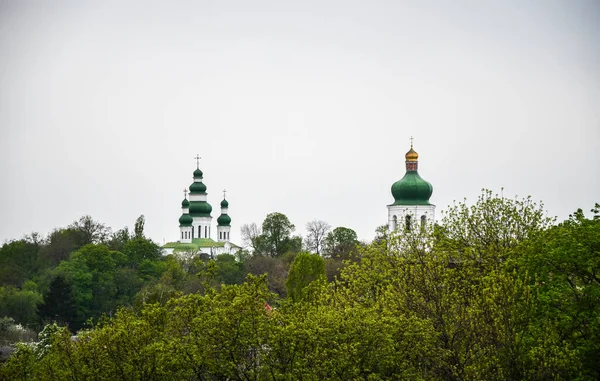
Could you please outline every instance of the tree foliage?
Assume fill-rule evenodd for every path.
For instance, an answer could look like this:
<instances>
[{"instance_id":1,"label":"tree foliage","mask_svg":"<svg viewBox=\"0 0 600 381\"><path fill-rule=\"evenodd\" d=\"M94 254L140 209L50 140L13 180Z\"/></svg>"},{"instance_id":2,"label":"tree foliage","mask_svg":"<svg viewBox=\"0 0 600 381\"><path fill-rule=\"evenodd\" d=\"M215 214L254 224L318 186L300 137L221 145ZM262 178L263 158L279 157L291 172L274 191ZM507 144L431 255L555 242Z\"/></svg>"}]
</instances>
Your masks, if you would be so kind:
<instances>
[{"instance_id":1,"label":"tree foliage","mask_svg":"<svg viewBox=\"0 0 600 381\"><path fill-rule=\"evenodd\" d=\"M336 227L334 230L328 233L324 241L325 245L325 253L328 257L343 259L349 259L354 256L357 252L358 238L356 233L354 230L344 227Z\"/></svg>"},{"instance_id":2,"label":"tree foliage","mask_svg":"<svg viewBox=\"0 0 600 381\"><path fill-rule=\"evenodd\" d=\"M133 303L109 316L104 315L92 329L80 331L75 339L59 325L50 325L44 330L39 344L21 345L8 362L0 367L0 379L56 380L81 379L293 380L363 379L368 380L594 380L599 378L600 330L600 206L596 206L590 220L580 211L556 226L545 215L541 206L527 199L508 199L485 192L475 205L455 204L435 227L409 231L385 232L371 245L359 246L351 229L336 229L331 232L333 247L352 242L352 252L325 259L313 254L254 255L241 262L226 254L209 261L194 257L185 266L174 256L141 259L136 266L130 256L97 243L82 247L53 271L73 282L73 292L85 306L87 293L97 296L105 308L117 308L97 292L117 298L127 292L121 289L136 276L144 282ZM342 263L340 257L350 258L332 281L324 281L328 263ZM12 290L36 290L36 285L28 281Z\"/></svg>"},{"instance_id":3,"label":"tree foliage","mask_svg":"<svg viewBox=\"0 0 600 381\"><path fill-rule=\"evenodd\" d=\"M308 297L307 288L312 282L325 279L325 264L324 259L317 254L301 253L297 255L292 263L287 277L286 284L287 295L294 301L300 301Z\"/></svg>"}]
</instances>

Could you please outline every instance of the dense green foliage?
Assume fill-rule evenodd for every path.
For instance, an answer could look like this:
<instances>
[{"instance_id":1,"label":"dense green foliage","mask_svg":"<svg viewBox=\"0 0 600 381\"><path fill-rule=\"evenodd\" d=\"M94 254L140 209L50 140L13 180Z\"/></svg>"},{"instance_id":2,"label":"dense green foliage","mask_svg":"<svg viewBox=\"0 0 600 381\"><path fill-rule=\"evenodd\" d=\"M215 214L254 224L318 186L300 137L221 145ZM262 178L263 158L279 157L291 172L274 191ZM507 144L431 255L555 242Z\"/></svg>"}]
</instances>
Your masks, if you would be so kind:
<instances>
[{"instance_id":1,"label":"dense green foliage","mask_svg":"<svg viewBox=\"0 0 600 381\"><path fill-rule=\"evenodd\" d=\"M79 379L294 380L366 379L371 380L594 380L600 378L600 219L597 205L590 220L580 210L560 225L545 217L542 206L527 200L511 200L484 192L475 205L458 204L451 207L437 226L388 234L379 228L377 239L369 245L359 245L355 235L342 228L331 231L333 246L348 242L347 252L328 259L306 253L224 256L208 261L192 258L127 255L97 243L83 245L53 269L46 295L66 289L55 279L70 279L79 314L88 314L120 304L131 307L117 309L113 316L100 317L93 328L79 331L76 337L59 325L47 325L36 344L20 345L9 361L0 368L0 379L47 380ZM341 256L348 257L334 280L327 276L328 262ZM11 277L10 288L19 282Z\"/></svg>"}]
</instances>

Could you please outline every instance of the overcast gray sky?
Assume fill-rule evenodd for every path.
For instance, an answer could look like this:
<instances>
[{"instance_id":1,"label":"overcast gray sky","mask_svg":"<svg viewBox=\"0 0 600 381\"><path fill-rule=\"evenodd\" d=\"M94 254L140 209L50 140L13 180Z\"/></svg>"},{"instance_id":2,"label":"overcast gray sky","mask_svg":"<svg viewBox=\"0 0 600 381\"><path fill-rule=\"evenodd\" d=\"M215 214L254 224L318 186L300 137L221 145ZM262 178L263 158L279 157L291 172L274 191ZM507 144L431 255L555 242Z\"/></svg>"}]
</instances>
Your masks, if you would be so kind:
<instances>
[{"instance_id":1,"label":"overcast gray sky","mask_svg":"<svg viewBox=\"0 0 600 381\"><path fill-rule=\"evenodd\" d=\"M13 1L0 2L0 242L35 231L45 234L86 214L116 229L132 224L141 213L146 216L146 234L158 242L177 240L182 190L190 185L198 152L215 219L224 187L228 190L233 240L239 242L239 226L262 221L269 212L284 212L303 234L306 222L317 219L356 230L360 239L371 240L376 226L386 223L391 184L404 176L404 157L412 134L420 160L420 175L433 184L437 214L455 200L475 201L482 187L544 201L549 214L563 219L579 207L589 210L600 198L600 1L591 1L258 1Z\"/></svg>"}]
</instances>

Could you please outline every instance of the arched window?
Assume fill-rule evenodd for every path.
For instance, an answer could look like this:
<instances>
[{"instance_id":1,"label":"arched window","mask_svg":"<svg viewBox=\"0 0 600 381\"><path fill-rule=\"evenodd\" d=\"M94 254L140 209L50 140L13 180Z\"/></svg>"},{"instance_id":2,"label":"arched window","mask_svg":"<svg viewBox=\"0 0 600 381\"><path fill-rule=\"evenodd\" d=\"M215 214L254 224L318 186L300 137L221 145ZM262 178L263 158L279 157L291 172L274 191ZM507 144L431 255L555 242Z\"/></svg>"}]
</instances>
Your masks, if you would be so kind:
<instances>
[{"instance_id":1,"label":"arched window","mask_svg":"<svg viewBox=\"0 0 600 381\"><path fill-rule=\"evenodd\" d=\"M422 215L421 218L421 228L424 229L426 225L426 221L427 219L426 215Z\"/></svg>"},{"instance_id":2,"label":"arched window","mask_svg":"<svg viewBox=\"0 0 600 381\"><path fill-rule=\"evenodd\" d=\"M391 228L392 232L393 231L397 229L397 216L395 215L394 214Z\"/></svg>"},{"instance_id":3,"label":"arched window","mask_svg":"<svg viewBox=\"0 0 600 381\"><path fill-rule=\"evenodd\" d=\"M412 217L411 215L407 215L405 219L406 226L406 230L409 231L410 231L412 226L411 227Z\"/></svg>"}]
</instances>

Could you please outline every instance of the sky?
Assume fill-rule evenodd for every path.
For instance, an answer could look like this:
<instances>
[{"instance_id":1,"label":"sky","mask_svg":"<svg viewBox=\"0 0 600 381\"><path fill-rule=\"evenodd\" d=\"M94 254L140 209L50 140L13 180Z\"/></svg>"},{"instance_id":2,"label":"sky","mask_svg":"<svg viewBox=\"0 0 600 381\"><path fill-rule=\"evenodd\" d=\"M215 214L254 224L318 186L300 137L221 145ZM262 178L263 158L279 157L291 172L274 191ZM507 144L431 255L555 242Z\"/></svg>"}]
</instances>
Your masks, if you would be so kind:
<instances>
[{"instance_id":1,"label":"sky","mask_svg":"<svg viewBox=\"0 0 600 381\"><path fill-rule=\"evenodd\" d=\"M419 174L435 187L430 201L437 205L436 216L456 200L473 203L484 187L507 196L529 196L543 203L549 215L564 219L578 208L589 210L600 200L600 2L592 0L432 1L0 1L0 243L35 232L46 234L87 214L113 228L132 227L138 215L146 215L146 235L160 243L177 240L183 190L191 184L198 153L215 225L223 190L227 190L232 226L231 240L240 244L240 226L254 222L261 224L268 212L283 212L303 236L307 221L318 220L354 229L361 240L372 240L377 226L387 223L387 205L394 201L389 188L405 174L404 157L414 136L414 148L419 154Z\"/></svg>"}]
</instances>

